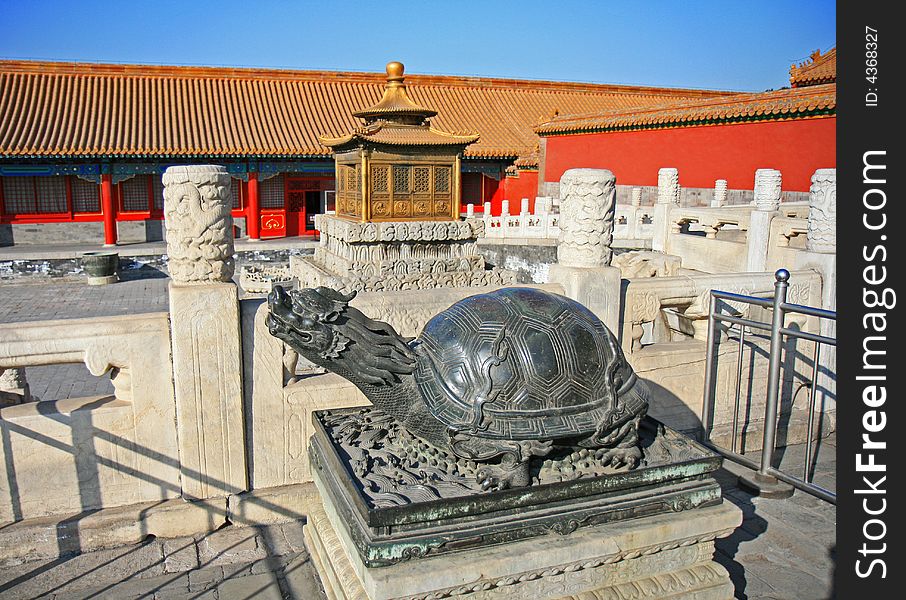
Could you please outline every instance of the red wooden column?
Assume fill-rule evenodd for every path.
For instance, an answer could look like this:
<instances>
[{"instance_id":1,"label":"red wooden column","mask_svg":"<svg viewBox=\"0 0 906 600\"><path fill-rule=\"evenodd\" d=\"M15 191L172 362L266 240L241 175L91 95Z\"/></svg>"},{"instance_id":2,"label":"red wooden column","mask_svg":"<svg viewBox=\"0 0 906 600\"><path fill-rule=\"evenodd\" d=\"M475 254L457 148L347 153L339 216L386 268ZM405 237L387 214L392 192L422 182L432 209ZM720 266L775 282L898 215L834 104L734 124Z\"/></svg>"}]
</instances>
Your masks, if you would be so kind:
<instances>
[{"instance_id":1,"label":"red wooden column","mask_svg":"<svg viewBox=\"0 0 906 600\"><path fill-rule=\"evenodd\" d=\"M260 216L259 193L258 179L257 172L249 172L248 188L248 194L246 210L246 226L249 239L256 240L260 239Z\"/></svg>"},{"instance_id":2,"label":"red wooden column","mask_svg":"<svg viewBox=\"0 0 906 600\"><path fill-rule=\"evenodd\" d=\"M117 236L115 206L113 197L112 174L101 174L101 199L104 228L104 240L105 246L114 246L117 242Z\"/></svg>"}]
</instances>

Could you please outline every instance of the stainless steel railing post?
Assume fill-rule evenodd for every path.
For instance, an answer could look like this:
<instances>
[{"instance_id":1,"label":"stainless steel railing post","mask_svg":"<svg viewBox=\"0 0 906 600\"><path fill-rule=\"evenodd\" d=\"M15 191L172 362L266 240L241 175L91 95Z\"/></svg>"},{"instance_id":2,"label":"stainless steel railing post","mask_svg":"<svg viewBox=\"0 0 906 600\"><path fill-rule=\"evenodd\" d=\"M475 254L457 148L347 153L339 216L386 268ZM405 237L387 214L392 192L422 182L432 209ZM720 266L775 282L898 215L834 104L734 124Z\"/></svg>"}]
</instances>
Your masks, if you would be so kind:
<instances>
[{"instance_id":1,"label":"stainless steel railing post","mask_svg":"<svg viewBox=\"0 0 906 600\"><path fill-rule=\"evenodd\" d=\"M712 416L714 400L713 396L714 380L715 374L713 366L714 360L714 349L716 345L718 333L717 328L717 320L714 318L716 306L716 298L711 294L710 299L709 319L705 360L705 376L703 396L701 420L703 432L703 439L709 442L712 424Z\"/></svg>"},{"instance_id":2,"label":"stainless steel railing post","mask_svg":"<svg viewBox=\"0 0 906 600\"><path fill-rule=\"evenodd\" d=\"M776 425L779 403L783 336L781 331L784 327L785 313L783 306L786 300L788 290L790 273L785 269L779 269L775 274L775 289L771 330L769 376L765 412L763 446L759 474L765 477L770 477L768 471L772 466L776 432Z\"/></svg>"}]
</instances>

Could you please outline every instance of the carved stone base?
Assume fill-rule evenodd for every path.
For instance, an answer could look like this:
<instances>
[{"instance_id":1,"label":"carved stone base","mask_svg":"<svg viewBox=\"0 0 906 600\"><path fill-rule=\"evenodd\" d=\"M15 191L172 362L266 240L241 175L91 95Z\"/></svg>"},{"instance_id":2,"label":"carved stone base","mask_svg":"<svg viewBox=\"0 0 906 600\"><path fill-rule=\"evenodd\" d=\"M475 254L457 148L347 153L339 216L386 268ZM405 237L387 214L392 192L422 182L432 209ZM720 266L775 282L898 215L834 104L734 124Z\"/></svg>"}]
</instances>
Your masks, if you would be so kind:
<instances>
[{"instance_id":1,"label":"carved stone base","mask_svg":"<svg viewBox=\"0 0 906 600\"><path fill-rule=\"evenodd\" d=\"M728 503L676 513L610 523L561 536L557 535L406 562L380 568L364 567L329 502L313 504L305 529L306 542L328 597L334 600L427 599L460 598L466 600L505 599L620 599L723 600L733 598L734 588L725 569L713 561L714 539L728 535L742 522L739 509Z\"/></svg>"},{"instance_id":2,"label":"carved stone base","mask_svg":"<svg viewBox=\"0 0 906 600\"><path fill-rule=\"evenodd\" d=\"M461 287L472 288L490 286L498 287L516 284L516 272L498 268L486 269L438 271L420 271L416 269L411 273L383 275L365 275L366 270L358 269L338 270L312 256L291 257L291 275L298 279L301 287L311 287L326 286L345 293L353 291L398 291Z\"/></svg>"},{"instance_id":3,"label":"carved stone base","mask_svg":"<svg viewBox=\"0 0 906 600\"><path fill-rule=\"evenodd\" d=\"M367 223L352 222L330 215L317 215L316 227L321 233L321 241L313 256L290 257L290 274L299 280L301 287L327 286L343 292L415 290L456 287L502 286L515 283L515 273L498 268L486 269L484 260L477 250L476 239L484 233L483 220L473 218L465 221L426 221Z\"/></svg>"}]
</instances>

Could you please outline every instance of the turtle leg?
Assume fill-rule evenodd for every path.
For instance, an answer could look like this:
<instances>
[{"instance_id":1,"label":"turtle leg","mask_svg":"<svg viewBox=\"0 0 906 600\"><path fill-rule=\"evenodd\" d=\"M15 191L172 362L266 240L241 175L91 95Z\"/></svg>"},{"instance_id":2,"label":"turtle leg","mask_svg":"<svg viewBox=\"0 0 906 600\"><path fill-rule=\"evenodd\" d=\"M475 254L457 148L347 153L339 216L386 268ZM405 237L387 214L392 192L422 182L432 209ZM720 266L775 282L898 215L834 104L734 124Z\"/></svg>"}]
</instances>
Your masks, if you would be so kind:
<instances>
[{"instance_id":1,"label":"turtle leg","mask_svg":"<svg viewBox=\"0 0 906 600\"><path fill-rule=\"evenodd\" d=\"M530 485L530 456L519 461L513 453L507 453L502 456L500 464L485 464L477 470L477 481L483 491L492 491L518 487L524 487Z\"/></svg>"},{"instance_id":2,"label":"turtle leg","mask_svg":"<svg viewBox=\"0 0 906 600\"><path fill-rule=\"evenodd\" d=\"M638 426L641 417L636 417L609 433L605 437L594 440L597 447L595 456L603 465L618 468L625 466L630 470L635 468L640 464L643 454L639 444Z\"/></svg>"},{"instance_id":3,"label":"turtle leg","mask_svg":"<svg viewBox=\"0 0 906 600\"><path fill-rule=\"evenodd\" d=\"M490 491L531 485L530 462L533 456L544 456L549 453L553 446L553 441L521 440L494 440L472 436L459 432L452 439L451 449L457 456L482 463L476 473L476 479L482 490ZM501 457L498 463L486 462Z\"/></svg>"}]
</instances>

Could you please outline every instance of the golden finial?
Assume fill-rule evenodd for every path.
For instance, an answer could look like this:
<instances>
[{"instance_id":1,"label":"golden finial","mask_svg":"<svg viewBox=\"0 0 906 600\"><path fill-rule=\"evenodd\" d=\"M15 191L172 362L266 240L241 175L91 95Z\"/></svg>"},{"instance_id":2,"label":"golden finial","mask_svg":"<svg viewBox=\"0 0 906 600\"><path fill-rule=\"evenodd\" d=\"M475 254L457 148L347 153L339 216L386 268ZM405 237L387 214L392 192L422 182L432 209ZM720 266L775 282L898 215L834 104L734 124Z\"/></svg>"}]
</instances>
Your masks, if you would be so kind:
<instances>
[{"instance_id":1,"label":"golden finial","mask_svg":"<svg viewBox=\"0 0 906 600\"><path fill-rule=\"evenodd\" d=\"M388 76L388 82L395 81L403 82L404 66L401 62L397 61L392 61L387 63L386 67L386 71Z\"/></svg>"}]
</instances>

